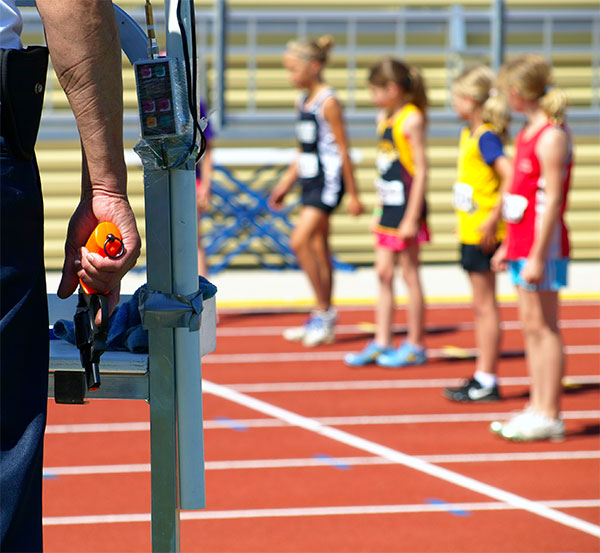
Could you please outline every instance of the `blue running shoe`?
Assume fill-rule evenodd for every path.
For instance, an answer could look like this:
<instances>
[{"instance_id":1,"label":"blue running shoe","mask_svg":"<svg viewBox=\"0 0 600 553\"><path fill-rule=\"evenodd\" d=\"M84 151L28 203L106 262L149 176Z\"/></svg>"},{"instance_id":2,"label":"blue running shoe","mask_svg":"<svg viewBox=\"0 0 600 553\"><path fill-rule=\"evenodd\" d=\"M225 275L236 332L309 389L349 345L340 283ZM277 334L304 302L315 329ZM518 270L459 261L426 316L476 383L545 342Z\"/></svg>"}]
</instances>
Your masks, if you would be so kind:
<instances>
[{"instance_id":1,"label":"blue running shoe","mask_svg":"<svg viewBox=\"0 0 600 553\"><path fill-rule=\"evenodd\" d=\"M397 368L412 365L420 365L426 363L426 353L425 348L418 347L406 341L405 340L399 348L390 352L383 353L377 357L376 362L378 365L391 368Z\"/></svg>"},{"instance_id":2,"label":"blue running shoe","mask_svg":"<svg viewBox=\"0 0 600 553\"><path fill-rule=\"evenodd\" d=\"M392 353L394 350L390 347L379 346L375 341L370 341L362 351L355 353L349 353L344 358L345 363L350 366L363 366L369 364L375 363L379 356L384 353Z\"/></svg>"}]
</instances>

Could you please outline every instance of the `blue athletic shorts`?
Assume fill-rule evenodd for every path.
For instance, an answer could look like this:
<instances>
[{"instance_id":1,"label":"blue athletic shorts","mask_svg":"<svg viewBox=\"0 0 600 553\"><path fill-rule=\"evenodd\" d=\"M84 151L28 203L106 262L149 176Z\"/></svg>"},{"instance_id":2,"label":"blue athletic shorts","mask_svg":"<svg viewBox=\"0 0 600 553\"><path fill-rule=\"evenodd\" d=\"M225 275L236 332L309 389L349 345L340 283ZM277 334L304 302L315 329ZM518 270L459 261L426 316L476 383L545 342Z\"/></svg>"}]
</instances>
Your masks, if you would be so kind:
<instances>
[{"instance_id":1,"label":"blue athletic shorts","mask_svg":"<svg viewBox=\"0 0 600 553\"><path fill-rule=\"evenodd\" d=\"M542 282L538 285L528 284L522 278L522 271L527 260L526 259L512 260L508 262L508 272L514 285L530 291L545 290L557 291L567 285L567 270L569 259L565 258L560 259L545 261L544 275Z\"/></svg>"}]
</instances>

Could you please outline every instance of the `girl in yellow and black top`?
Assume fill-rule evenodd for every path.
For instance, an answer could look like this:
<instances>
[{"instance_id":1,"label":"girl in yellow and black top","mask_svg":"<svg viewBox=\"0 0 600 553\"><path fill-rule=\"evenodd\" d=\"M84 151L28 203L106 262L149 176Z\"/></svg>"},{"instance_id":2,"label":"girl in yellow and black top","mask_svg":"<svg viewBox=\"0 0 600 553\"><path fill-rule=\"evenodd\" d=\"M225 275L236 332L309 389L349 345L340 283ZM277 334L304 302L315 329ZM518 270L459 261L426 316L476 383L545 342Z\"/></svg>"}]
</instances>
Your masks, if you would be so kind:
<instances>
[{"instance_id":1,"label":"girl in yellow and black top","mask_svg":"<svg viewBox=\"0 0 600 553\"><path fill-rule=\"evenodd\" d=\"M512 165L503 152L503 140L510 121L510 110L506 101L499 97L493 87L494 73L486 66L477 66L464 72L453 84L453 106L459 117L467 123L460 136L457 180L453 189L454 205L458 219L458 233L461 246L461 265L468 273L472 286L476 341L479 352L475 374L460 387L445 390L445 396L454 401L491 401L500 399L497 383L496 368L500 342L500 319L495 293L495 275L490 266L491 257L504 238L504 225L501 220L501 193L512 177Z\"/></svg>"},{"instance_id":2,"label":"girl in yellow and black top","mask_svg":"<svg viewBox=\"0 0 600 553\"><path fill-rule=\"evenodd\" d=\"M357 366L373 363L388 367L423 364L426 360L424 344L424 302L419 273L419 245L429 239L426 221L425 191L427 166L425 155L425 139L427 99L423 80L418 70L396 59L386 58L372 67L368 78L374 104L382 110L378 120L377 177L375 183L379 199L374 222L376 245L376 270L380 283L376 314L376 336L363 351L346 355L345 361L348 365ZM408 336L398 349L392 348L392 327L394 311L394 297L393 284L395 267L399 261L408 292Z\"/></svg>"}]
</instances>

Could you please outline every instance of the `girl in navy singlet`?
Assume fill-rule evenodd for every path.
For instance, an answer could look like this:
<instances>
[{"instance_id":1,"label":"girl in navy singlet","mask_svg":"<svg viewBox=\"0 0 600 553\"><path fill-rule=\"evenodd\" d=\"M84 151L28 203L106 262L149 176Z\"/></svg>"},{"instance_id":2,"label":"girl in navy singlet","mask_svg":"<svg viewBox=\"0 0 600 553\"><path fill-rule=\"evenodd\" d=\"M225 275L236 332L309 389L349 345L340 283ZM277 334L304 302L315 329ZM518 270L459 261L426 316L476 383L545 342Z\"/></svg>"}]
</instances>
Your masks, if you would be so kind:
<instances>
[{"instance_id":1,"label":"girl in navy singlet","mask_svg":"<svg viewBox=\"0 0 600 553\"><path fill-rule=\"evenodd\" d=\"M306 325L288 329L283 333L285 338L292 341L302 341L306 347L333 341L337 314L332 305L332 268L329 245L329 216L339 204L345 191L348 195L348 211L353 215L360 215L362 210L353 173L345 130L342 108L333 91L323 80L322 71L327 61L328 54L333 45L333 39L327 35L315 41L298 41L289 44L284 56L284 64L293 85L303 91L296 103L299 116L296 128L299 150L298 156L291 164L270 196L270 204L274 207L281 206L285 196L298 181L302 188L302 209L291 237L291 246L297 257L300 267L305 271L314 290L316 298L316 305Z\"/></svg>"},{"instance_id":2,"label":"girl in navy singlet","mask_svg":"<svg viewBox=\"0 0 600 553\"><path fill-rule=\"evenodd\" d=\"M572 163L572 146L570 133L564 122L567 98L564 92L552 86L551 67L540 55L522 55L503 65L500 74L500 84L512 109L526 115L526 124L516 138L512 182L508 192L503 198L502 214L507 226L507 235L502 245L492 259L492 267L498 270L507 267L518 292L520 316L524 335L526 358L531 378L530 403L524 411L507 422L493 421L490 430L507 439L522 441L545 439L557 440L565 437L565 427L560 415L560 399L565 360L562 341L557 323L558 311L558 290L566 284L566 274L569 252L568 235L564 220Z\"/></svg>"}]
</instances>

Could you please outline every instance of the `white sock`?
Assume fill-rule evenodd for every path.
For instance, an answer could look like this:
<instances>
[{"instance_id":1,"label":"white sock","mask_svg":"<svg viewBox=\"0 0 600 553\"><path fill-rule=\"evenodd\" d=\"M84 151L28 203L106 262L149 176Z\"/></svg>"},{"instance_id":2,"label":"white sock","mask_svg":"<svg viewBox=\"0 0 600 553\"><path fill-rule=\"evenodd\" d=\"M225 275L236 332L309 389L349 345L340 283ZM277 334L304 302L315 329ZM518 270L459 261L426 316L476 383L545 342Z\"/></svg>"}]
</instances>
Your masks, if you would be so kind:
<instances>
[{"instance_id":1,"label":"white sock","mask_svg":"<svg viewBox=\"0 0 600 553\"><path fill-rule=\"evenodd\" d=\"M495 386L497 382L497 378L495 374L483 372L484 371L476 371L474 374L474 379L480 383L483 388L491 388Z\"/></svg>"}]
</instances>

